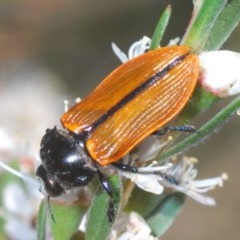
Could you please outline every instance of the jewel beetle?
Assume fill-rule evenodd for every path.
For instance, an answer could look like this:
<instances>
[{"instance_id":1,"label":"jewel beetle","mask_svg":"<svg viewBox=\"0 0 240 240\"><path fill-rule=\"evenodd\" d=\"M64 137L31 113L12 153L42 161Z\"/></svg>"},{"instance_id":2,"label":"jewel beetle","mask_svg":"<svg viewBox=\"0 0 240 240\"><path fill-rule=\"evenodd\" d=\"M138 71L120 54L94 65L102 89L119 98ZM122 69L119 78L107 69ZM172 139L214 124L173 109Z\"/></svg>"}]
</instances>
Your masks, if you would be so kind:
<instances>
[{"instance_id":1,"label":"jewel beetle","mask_svg":"<svg viewBox=\"0 0 240 240\"><path fill-rule=\"evenodd\" d=\"M132 150L140 141L163 127L179 113L188 102L197 83L200 70L198 56L185 46L168 46L147 52L121 65L109 75L84 99L62 115L61 120L64 130L55 128L47 129L41 141L40 156L42 163L38 168L36 172L37 177L40 178L49 197L55 197L61 195L66 190L74 187L87 185L92 179L97 174L104 190L108 193L112 202L113 195L110 184L101 172L101 167L111 164L125 171L137 172L137 167L120 164L119 160ZM110 201L108 216L111 222L114 217L113 203Z\"/></svg>"}]
</instances>

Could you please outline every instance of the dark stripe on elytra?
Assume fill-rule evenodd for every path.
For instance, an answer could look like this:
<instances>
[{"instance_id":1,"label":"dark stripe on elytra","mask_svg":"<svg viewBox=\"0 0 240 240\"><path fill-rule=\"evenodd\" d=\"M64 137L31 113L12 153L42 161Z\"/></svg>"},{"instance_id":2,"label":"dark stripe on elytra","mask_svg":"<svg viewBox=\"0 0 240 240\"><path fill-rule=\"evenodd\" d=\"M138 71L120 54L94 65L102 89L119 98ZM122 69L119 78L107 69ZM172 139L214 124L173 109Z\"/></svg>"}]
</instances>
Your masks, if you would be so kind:
<instances>
[{"instance_id":1,"label":"dark stripe on elytra","mask_svg":"<svg viewBox=\"0 0 240 240\"><path fill-rule=\"evenodd\" d=\"M112 107L105 113L94 122L91 125L87 130L86 128L87 135L88 135L96 128L105 121L111 116L123 107L137 96L146 89L155 83L167 73L177 65L183 61L190 53L190 52L187 53L177 58L172 62L160 71L158 72L150 78L137 87L128 94Z\"/></svg>"}]
</instances>

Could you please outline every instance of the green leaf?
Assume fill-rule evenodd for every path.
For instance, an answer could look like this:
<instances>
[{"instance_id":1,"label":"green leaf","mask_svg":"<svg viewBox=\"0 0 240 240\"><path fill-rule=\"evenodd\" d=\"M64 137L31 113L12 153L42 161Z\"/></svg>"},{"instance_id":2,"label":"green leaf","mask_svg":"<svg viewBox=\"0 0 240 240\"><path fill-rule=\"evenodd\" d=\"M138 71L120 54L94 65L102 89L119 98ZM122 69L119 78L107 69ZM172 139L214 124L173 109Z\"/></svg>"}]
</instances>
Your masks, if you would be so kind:
<instances>
[{"instance_id":1,"label":"green leaf","mask_svg":"<svg viewBox=\"0 0 240 240\"><path fill-rule=\"evenodd\" d=\"M13 174L6 171L4 171L0 176L0 207L4 206L3 205L3 196L5 188L10 184L15 184L17 185L24 190L26 190L25 187L24 183L21 178L18 177ZM4 218L0 217L0 239L3 240L7 239L7 238L4 226L6 222L6 221ZM9 167L10 167L18 171L19 171L19 162L18 162L14 160L14 161L9 162Z\"/></svg>"},{"instance_id":2,"label":"green leaf","mask_svg":"<svg viewBox=\"0 0 240 240\"><path fill-rule=\"evenodd\" d=\"M163 199L159 205L156 208L146 219L147 222L151 229L153 234L158 237L162 236L166 231L172 224L182 208L185 198L184 194L179 193L175 193L175 194L170 195Z\"/></svg>"},{"instance_id":3,"label":"green leaf","mask_svg":"<svg viewBox=\"0 0 240 240\"><path fill-rule=\"evenodd\" d=\"M202 4L200 8L194 11L194 16L190 26L189 25L188 30L185 35L183 39L181 44L184 45L188 46L196 52L201 52L206 42L210 32L213 26L215 21L222 10L224 6L227 2L227 0L203 0Z\"/></svg>"},{"instance_id":4,"label":"green leaf","mask_svg":"<svg viewBox=\"0 0 240 240\"><path fill-rule=\"evenodd\" d=\"M63 203L55 202L51 201L51 207L55 222L51 219L50 212L48 214L49 219L52 233L54 240L62 240L71 239L71 238L78 229L81 220L84 214L86 209L77 202L71 203Z\"/></svg>"},{"instance_id":5,"label":"green leaf","mask_svg":"<svg viewBox=\"0 0 240 240\"><path fill-rule=\"evenodd\" d=\"M146 216L156 208L165 196L165 195L163 192L161 195L157 195L149 192L147 192L137 187L135 187L128 202L128 205L126 206L124 210L129 212L133 211L138 213L142 216L144 217Z\"/></svg>"},{"instance_id":6,"label":"green leaf","mask_svg":"<svg viewBox=\"0 0 240 240\"><path fill-rule=\"evenodd\" d=\"M152 50L158 48L162 39L167 26L171 15L171 7L169 4L161 16L158 22L153 35L151 43L150 50Z\"/></svg>"},{"instance_id":7,"label":"green leaf","mask_svg":"<svg viewBox=\"0 0 240 240\"><path fill-rule=\"evenodd\" d=\"M238 0L231 0L219 15L212 29L211 29L209 37L204 48L205 51L216 50L220 48L226 40L227 40L234 29L238 24L240 19L240 1Z\"/></svg>"},{"instance_id":8,"label":"green leaf","mask_svg":"<svg viewBox=\"0 0 240 240\"><path fill-rule=\"evenodd\" d=\"M45 240L46 230L46 208L45 201L42 201L39 208L37 220L37 239L40 240Z\"/></svg>"},{"instance_id":9,"label":"green leaf","mask_svg":"<svg viewBox=\"0 0 240 240\"><path fill-rule=\"evenodd\" d=\"M108 194L103 189L100 185L99 188L93 201L90 209L87 226L86 236L86 240L106 240L111 230L113 223L114 222L109 222L109 220L107 214L109 206L109 202L110 198ZM117 214L119 209L121 198L122 188L122 184L120 178L116 175L111 175L108 180L112 188L115 213L116 214Z\"/></svg>"}]
</instances>

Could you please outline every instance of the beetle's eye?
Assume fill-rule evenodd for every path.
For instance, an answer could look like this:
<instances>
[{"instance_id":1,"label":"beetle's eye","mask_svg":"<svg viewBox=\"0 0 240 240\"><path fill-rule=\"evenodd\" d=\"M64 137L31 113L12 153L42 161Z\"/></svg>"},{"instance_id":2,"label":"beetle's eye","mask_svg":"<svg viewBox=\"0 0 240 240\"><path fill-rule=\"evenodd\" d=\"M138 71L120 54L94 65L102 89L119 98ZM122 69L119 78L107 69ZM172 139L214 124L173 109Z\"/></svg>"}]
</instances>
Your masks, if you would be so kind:
<instances>
[{"instance_id":1,"label":"beetle's eye","mask_svg":"<svg viewBox=\"0 0 240 240\"><path fill-rule=\"evenodd\" d=\"M48 195L52 197L56 197L61 195L64 191L64 190L59 183L56 182L53 177L48 174L42 165L41 165L37 168L36 175L41 182L43 188L40 190L43 191L43 189L46 193Z\"/></svg>"}]
</instances>

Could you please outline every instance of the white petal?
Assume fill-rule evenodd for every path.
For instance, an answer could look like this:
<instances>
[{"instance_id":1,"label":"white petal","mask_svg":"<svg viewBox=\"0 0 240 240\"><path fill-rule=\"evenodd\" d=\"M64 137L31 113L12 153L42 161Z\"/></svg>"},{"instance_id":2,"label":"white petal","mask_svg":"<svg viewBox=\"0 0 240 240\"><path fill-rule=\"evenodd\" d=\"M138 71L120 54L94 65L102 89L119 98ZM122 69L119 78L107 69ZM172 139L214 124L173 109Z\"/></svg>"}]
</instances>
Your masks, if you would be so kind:
<instances>
[{"instance_id":1,"label":"white petal","mask_svg":"<svg viewBox=\"0 0 240 240\"><path fill-rule=\"evenodd\" d=\"M151 41L151 39L149 37L145 36L143 36L143 38L136 42L132 44L130 48L129 49L128 56L129 60L134 58L144 53L145 53L146 50L149 49Z\"/></svg>"},{"instance_id":2,"label":"white petal","mask_svg":"<svg viewBox=\"0 0 240 240\"><path fill-rule=\"evenodd\" d=\"M69 109L69 101L67 100L65 100L63 101L64 105L64 112L66 113Z\"/></svg>"},{"instance_id":3,"label":"white petal","mask_svg":"<svg viewBox=\"0 0 240 240\"><path fill-rule=\"evenodd\" d=\"M178 45L180 41L180 37L175 37L175 38L170 40L168 44L168 46L173 46Z\"/></svg>"},{"instance_id":4,"label":"white petal","mask_svg":"<svg viewBox=\"0 0 240 240\"><path fill-rule=\"evenodd\" d=\"M120 237L114 239L121 240L127 240L132 239L132 238L134 235L134 233L130 232L126 232L122 233Z\"/></svg>"},{"instance_id":5,"label":"white petal","mask_svg":"<svg viewBox=\"0 0 240 240\"><path fill-rule=\"evenodd\" d=\"M168 162L163 165L156 165L159 163L155 161L152 161L154 162L146 167L137 168L139 173L150 174L150 175L153 174L159 177L159 173L160 175L164 173L165 173L165 172L173 167L173 164L172 163L168 163Z\"/></svg>"},{"instance_id":6,"label":"white petal","mask_svg":"<svg viewBox=\"0 0 240 240\"><path fill-rule=\"evenodd\" d=\"M193 191L190 191L186 193L187 195L193 199L201 204L208 206L215 206L216 204L215 199L211 197L200 194Z\"/></svg>"},{"instance_id":7,"label":"white petal","mask_svg":"<svg viewBox=\"0 0 240 240\"><path fill-rule=\"evenodd\" d=\"M128 61L128 59L127 55L123 52L121 50L116 44L112 42L111 44L112 48L112 49L115 54L120 60L123 64L124 63Z\"/></svg>"},{"instance_id":8,"label":"white petal","mask_svg":"<svg viewBox=\"0 0 240 240\"><path fill-rule=\"evenodd\" d=\"M194 190L192 190L186 189L180 186L175 186L174 189L183 193L190 197L194 200L200 203L201 204L208 206L215 206L216 204L215 200L212 198L208 196L206 196L197 192Z\"/></svg>"},{"instance_id":9,"label":"white petal","mask_svg":"<svg viewBox=\"0 0 240 240\"><path fill-rule=\"evenodd\" d=\"M216 51L204 52L199 55L200 65L202 69L202 77L199 82L209 91L218 96L227 96L240 93L240 54L234 52L222 50L223 51Z\"/></svg>"},{"instance_id":10,"label":"white petal","mask_svg":"<svg viewBox=\"0 0 240 240\"><path fill-rule=\"evenodd\" d=\"M156 194L160 194L162 193L164 188L159 184L159 176L158 176L154 174L135 174L137 173L123 172L124 171L120 172L121 175L129 179L134 182L137 186L145 191L150 192Z\"/></svg>"},{"instance_id":11,"label":"white petal","mask_svg":"<svg viewBox=\"0 0 240 240\"><path fill-rule=\"evenodd\" d=\"M121 240L129 240L127 239L136 240L157 240L157 238L154 238L151 234L151 230L150 228L142 217L138 214L134 212L130 212L132 213L129 216L129 218L125 227L127 229L116 239Z\"/></svg>"},{"instance_id":12,"label":"white petal","mask_svg":"<svg viewBox=\"0 0 240 240\"><path fill-rule=\"evenodd\" d=\"M127 62L127 61L132 59L146 52L147 49L149 49L151 41L151 39L146 36L143 36L143 38L133 43L130 47L127 55L123 52L121 50L115 43L111 43L112 49L116 55L120 60L123 63Z\"/></svg>"},{"instance_id":13,"label":"white petal","mask_svg":"<svg viewBox=\"0 0 240 240\"><path fill-rule=\"evenodd\" d=\"M191 184L194 185L195 188L199 190L199 192L206 192L216 187L217 186L222 186L223 184L223 180L221 176L219 177L214 178L199 180L193 180Z\"/></svg>"}]
</instances>

